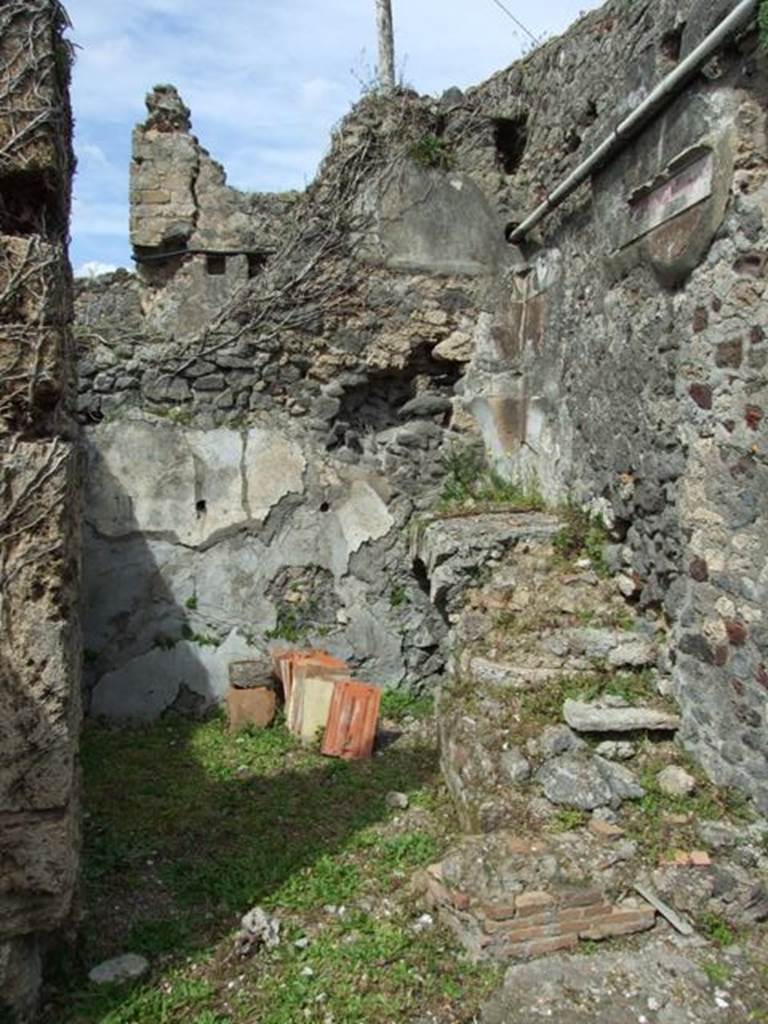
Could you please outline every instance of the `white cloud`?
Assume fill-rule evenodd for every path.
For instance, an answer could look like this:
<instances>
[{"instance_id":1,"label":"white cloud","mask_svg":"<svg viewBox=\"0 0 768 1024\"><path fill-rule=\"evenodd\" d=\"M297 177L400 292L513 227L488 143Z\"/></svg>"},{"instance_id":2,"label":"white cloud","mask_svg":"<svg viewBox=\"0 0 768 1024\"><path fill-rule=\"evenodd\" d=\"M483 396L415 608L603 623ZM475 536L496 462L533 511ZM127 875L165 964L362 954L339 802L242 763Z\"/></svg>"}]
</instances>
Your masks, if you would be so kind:
<instances>
[{"instance_id":1,"label":"white cloud","mask_svg":"<svg viewBox=\"0 0 768 1024\"><path fill-rule=\"evenodd\" d=\"M111 273L117 270L117 266L97 261L87 261L80 266L74 269L74 276L77 278L93 278L105 274Z\"/></svg>"}]
</instances>

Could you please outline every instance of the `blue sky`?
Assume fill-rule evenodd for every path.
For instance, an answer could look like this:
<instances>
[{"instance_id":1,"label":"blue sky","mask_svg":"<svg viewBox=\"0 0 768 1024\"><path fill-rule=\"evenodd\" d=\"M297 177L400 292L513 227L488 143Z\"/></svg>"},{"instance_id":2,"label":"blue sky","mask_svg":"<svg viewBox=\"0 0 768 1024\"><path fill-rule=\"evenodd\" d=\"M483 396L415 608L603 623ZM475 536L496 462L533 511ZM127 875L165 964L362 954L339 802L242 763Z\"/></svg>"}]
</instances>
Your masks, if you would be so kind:
<instances>
[{"instance_id":1,"label":"blue sky","mask_svg":"<svg viewBox=\"0 0 768 1024\"><path fill-rule=\"evenodd\" d=\"M73 25L71 36L78 48L73 84L78 164L72 231L72 260L76 271L92 265L130 266L127 200L131 129L144 115L144 94L157 82L175 83L192 112L193 128L203 145L226 167L230 183L242 189L272 191L302 187L310 181L328 143L330 130L373 78L376 54L374 0L88 0L70 0L66 3ZM450 86L468 87L513 62L529 42L493 0L393 0L398 68L404 81L424 94L439 94ZM600 0L501 1L538 36L556 34Z\"/></svg>"}]
</instances>

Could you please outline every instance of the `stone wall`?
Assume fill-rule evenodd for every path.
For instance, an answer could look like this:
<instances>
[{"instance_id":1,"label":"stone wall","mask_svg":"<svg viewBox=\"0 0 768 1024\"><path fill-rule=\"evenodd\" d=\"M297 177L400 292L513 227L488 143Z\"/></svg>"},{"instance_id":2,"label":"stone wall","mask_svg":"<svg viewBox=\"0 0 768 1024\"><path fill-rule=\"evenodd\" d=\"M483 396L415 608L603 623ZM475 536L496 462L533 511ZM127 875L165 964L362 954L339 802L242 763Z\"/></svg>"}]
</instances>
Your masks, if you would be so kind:
<instances>
[{"instance_id":1,"label":"stone wall","mask_svg":"<svg viewBox=\"0 0 768 1024\"><path fill-rule=\"evenodd\" d=\"M67 18L59 4L48 0L5 3L0 11L0 85L4 115L0 123L0 476L0 613L2 636L0 651L0 1015L5 1003L14 1020L26 1021L34 1012L46 938L70 922L77 870L78 824L77 738L79 729L81 649L78 624L79 534L78 454L72 407L74 398L71 281L67 251L70 182L73 166L68 92L70 49L62 37Z\"/></svg>"},{"instance_id":2,"label":"stone wall","mask_svg":"<svg viewBox=\"0 0 768 1024\"><path fill-rule=\"evenodd\" d=\"M665 609L670 631L669 659L683 713L685 742L719 783L747 790L768 807L766 723L765 557L766 553L765 377L766 151L765 129L766 59L752 31L730 41L668 108L521 246L499 305L487 311L464 385L465 397L498 461L510 474L536 478L548 499L587 502L607 519L616 540L608 555L631 600ZM457 130L458 157L494 195L514 223L590 151L733 5L692 3L626 4L615 2L584 18L570 32L463 97ZM489 126L460 134L478 113L519 125L519 151L506 168Z\"/></svg>"},{"instance_id":3,"label":"stone wall","mask_svg":"<svg viewBox=\"0 0 768 1024\"><path fill-rule=\"evenodd\" d=\"M284 604L301 603L311 580L333 577L335 625L320 624L331 646L378 682L426 686L442 668L445 625L412 573L404 537L412 518L434 507L442 479L441 455L479 434L500 471L540 488L553 503L569 497L603 515L614 536L606 554L630 601L666 612L669 639L666 661L682 707L684 740L718 782L739 787L766 802L765 688L764 355L765 60L751 31L731 40L643 132L518 247L504 246L503 236L606 136L731 7L728 3L614 0L466 95L452 88L438 101L407 93L364 99L341 125L313 186L288 202L265 197L267 215L239 215L257 200L232 197L214 172L209 194L185 185L208 160L189 133L189 112L172 89L155 90L136 140L134 243L157 254L182 234L189 249L200 224L211 224L210 245L239 248L221 264L187 251L134 278L105 279L83 287L78 300L81 371L79 409L85 422L143 417L143 426L193 449L199 442L181 431L214 430L232 452L247 450L249 430L267 431L301 453L305 466L301 488L280 499L259 525L243 504L236 536L269 567L247 602L228 597L226 608L247 610L257 644L284 630ZM348 562L328 554L327 530L337 537L339 510L356 503L361 481L375 492L392 525L384 538L364 529ZM125 655L97 631L92 656L96 680L121 668ZM114 609L114 635L126 621L135 640L153 588L148 585L132 611ZM112 556L92 510L89 516L104 573ZM87 429L97 453L119 429L103 423ZM269 253L258 267L239 251L263 237ZM163 559L157 576L167 596L179 591ZM215 639L246 626L228 611ZM196 559L233 538L215 536L197 549ZM121 481L130 499L136 483Z\"/></svg>"},{"instance_id":4,"label":"stone wall","mask_svg":"<svg viewBox=\"0 0 768 1024\"><path fill-rule=\"evenodd\" d=\"M388 686L428 687L443 669L446 622L411 571L408 548L410 522L438 502L444 476L443 455L464 439L466 422L453 390L469 354L474 324L504 250L499 224L481 193L465 175L450 175L403 160L400 130L429 116L412 99L394 110L372 98L342 128L317 182L304 196L284 207L279 246L256 277L247 278L246 254L226 256L225 275L243 273L231 297L197 288L193 274L214 281L203 254L173 257L165 283L123 273L80 285L76 301L80 357L78 406L89 453L85 540L86 660L92 712L118 717L153 717L169 707L205 708L223 696L228 661L285 642L320 644L348 661L358 676ZM138 130L141 174L157 156L166 184L187 164L175 150L199 149L188 133L188 114L175 93L155 90L149 108L170 94L178 117L162 132L154 118ZM151 242L162 253L161 219L145 216L134 206L134 244ZM174 185L164 209L169 211L184 190Z\"/></svg>"}]
</instances>

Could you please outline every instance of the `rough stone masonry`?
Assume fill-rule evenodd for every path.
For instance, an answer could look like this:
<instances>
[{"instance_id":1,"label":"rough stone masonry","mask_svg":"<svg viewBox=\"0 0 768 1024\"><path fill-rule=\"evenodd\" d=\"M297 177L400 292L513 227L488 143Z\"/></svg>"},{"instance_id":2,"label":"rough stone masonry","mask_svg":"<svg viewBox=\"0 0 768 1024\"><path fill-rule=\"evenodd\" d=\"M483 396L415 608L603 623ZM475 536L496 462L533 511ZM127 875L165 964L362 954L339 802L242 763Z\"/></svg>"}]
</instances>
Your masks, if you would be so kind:
<instances>
[{"instance_id":1,"label":"rough stone masonry","mask_svg":"<svg viewBox=\"0 0 768 1024\"><path fill-rule=\"evenodd\" d=\"M74 393L71 275L67 252L70 188L73 165L68 95L70 47L63 37L67 16L55 0L12 0L0 6L0 400L0 1002L0 1016L9 1005L16 1020L26 1021L33 1015L40 982L41 959L48 937L70 922L77 875L78 827L77 739L79 730L81 650L78 623L80 523L77 431L72 412Z\"/></svg>"},{"instance_id":2,"label":"rough stone masonry","mask_svg":"<svg viewBox=\"0 0 768 1024\"><path fill-rule=\"evenodd\" d=\"M630 602L664 611L668 630L658 666L673 677L685 742L717 782L744 790L768 808L765 462L766 268L766 61L753 30L734 37L649 126L519 247L504 246L504 226L519 222L723 17L729 3L612 0L566 32L466 94L452 88L438 101L399 91L391 100L368 95L341 125L315 181L302 195L252 196L234 191L191 133L189 112L171 86L158 87L148 98L148 118L133 137L132 234L139 270L81 286L78 297L79 409L89 452L86 549L88 663L93 709L118 716L216 700L223 659L288 635L320 639L364 676L388 685L429 686L444 667L447 610L429 603L422 565L413 575L405 536L411 524L434 506L444 473L440 457L479 436L501 472L538 485L552 503L570 497L603 515L614 536L608 556ZM252 469L275 445L286 453L284 474ZM161 692L141 693L150 669L165 680Z\"/></svg>"}]
</instances>

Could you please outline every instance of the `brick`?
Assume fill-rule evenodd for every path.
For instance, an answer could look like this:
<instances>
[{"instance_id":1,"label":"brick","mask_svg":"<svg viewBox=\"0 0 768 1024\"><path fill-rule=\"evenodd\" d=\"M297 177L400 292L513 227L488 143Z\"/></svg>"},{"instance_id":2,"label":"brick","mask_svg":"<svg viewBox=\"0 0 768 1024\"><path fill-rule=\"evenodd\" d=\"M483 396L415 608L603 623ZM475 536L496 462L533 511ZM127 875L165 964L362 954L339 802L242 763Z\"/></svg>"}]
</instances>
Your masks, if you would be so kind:
<instances>
[{"instance_id":1,"label":"brick","mask_svg":"<svg viewBox=\"0 0 768 1024\"><path fill-rule=\"evenodd\" d=\"M516 908L514 898L507 903L483 904L480 909L485 916L491 920L501 921L510 919L514 917Z\"/></svg>"},{"instance_id":2,"label":"brick","mask_svg":"<svg viewBox=\"0 0 768 1024\"><path fill-rule=\"evenodd\" d=\"M563 908L574 907L582 907L603 903L603 894L597 888L585 888L583 889L576 889L562 893L559 897L559 903Z\"/></svg>"},{"instance_id":3,"label":"brick","mask_svg":"<svg viewBox=\"0 0 768 1024\"><path fill-rule=\"evenodd\" d=\"M701 408L705 410L711 410L713 402L712 388L708 385L697 383L692 383L689 388L689 394L693 401Z\"/></svg>"},{"instance_id":4,"label":"brick","mask_svg":"<svg viewBox=\"0 0 768 1024\"><path fill-rule=\"evenodd\" d=\"M329 718L333 696L333 686L327 685L337 679L345 679L349 674L349 669L345 662L324 650L295 651L290 660L291 694L286 699L286 720L290 731L309 743L321 728L325 731Z\"/></svg>"},{"instance_id":5,"label":"brick","mask_svg":"<svg viewBox=\"0 0 768 1024\"><path fill-rule=\"evenodd\" d=\"M302 675L295 681L291 704L292 716L289 725L292 732L301 738L303 743L311 744L324 732L327 725L334 689L333 679Z\"/></svg>"},{"instance_id":6,"label":"brick","mask_svg":"<svg viewBox=\"0 0 768 1024\"><path fill-rule=\"evenodd\" d=\"M590 920L592 918L603 916L611 912L613 908L611 904L602 902L599 904L563 910L559 911L556 916L557 921L561 922L565 925L576 921L583 922Z\"/></svg>"},{"instance_id":7,"label":"brick","mask_svg":"<svg viewBox=\"0 0 768 1024\"><path fill-rule=\"evenodd\" d=\"M758 429L764 416L763 410L760 406L754 405L747 405L745 413L745 421L748 427L753 431Z\"/></svg>"},{"instance_id":8,"label":"brick","mask_svg":"<svg viewBox=\"0 0 768 1024\"><path fill-rule=\"evenodd\" d=\"M459 910L464 911L470 910L471 900L469 895L463 892L456 890L449 890L449 896L454 907Z\"/></svg>"},{"instance_id":9,"label":"brick","mask_svg":"<svg viewBox=\"0 0 768 1024\"><path fill-rule=\"evenodd\" d=\"M655 911L651 908L634 910L618 910L603 919L598 919L591 923L589 927L579 933L580 938L596 940L635 933L653 928L655 921Z\"/></svg>"},{"instance_id":10,"label":"brick","mask_svg":"<svg viewBox=\"0 0 768 1024\"><path fill-rule=\"evenodd\" d=\"M513 921L498 922L486 920L484 924L484 931L490 935L502 934L511 942L526 942L541 938L556 936L559 932L554 918L547 923L534 926L529 926Z\"/></svg>"},{"instance_id":11,"label":"brick","mask_svg":"<svg viewBox=\"0 0 768 1024\"><path fill-rule=\"evenodd\" d=\"M554 897L547 892L535 890L530 890L517 897L515 901L515 905L519 916L523 916L537 912L552 906L555 902Z\"/></svg>"},{"instance_id":12,"label":"brick","mask_svg":"<svg viewBox=\"0 0 768 1024\"><path fill-rule=\"evenodd\" d=\"M708 312L705 307L697 307L694 312L693 321L693 331L696 333L700 333L708 327Z\"/></svg>"},{"instance_id":13,"label":"brick","mask_svg":"<svg viewBox=\"0 0 768 1024\"><path fill-rule=\"evenodd\" d=\"M169 191L161 189L140 189L133 192L130 199L133 204L163 205L170 203L172 197Z\"/></svg>"}]
</instances>

